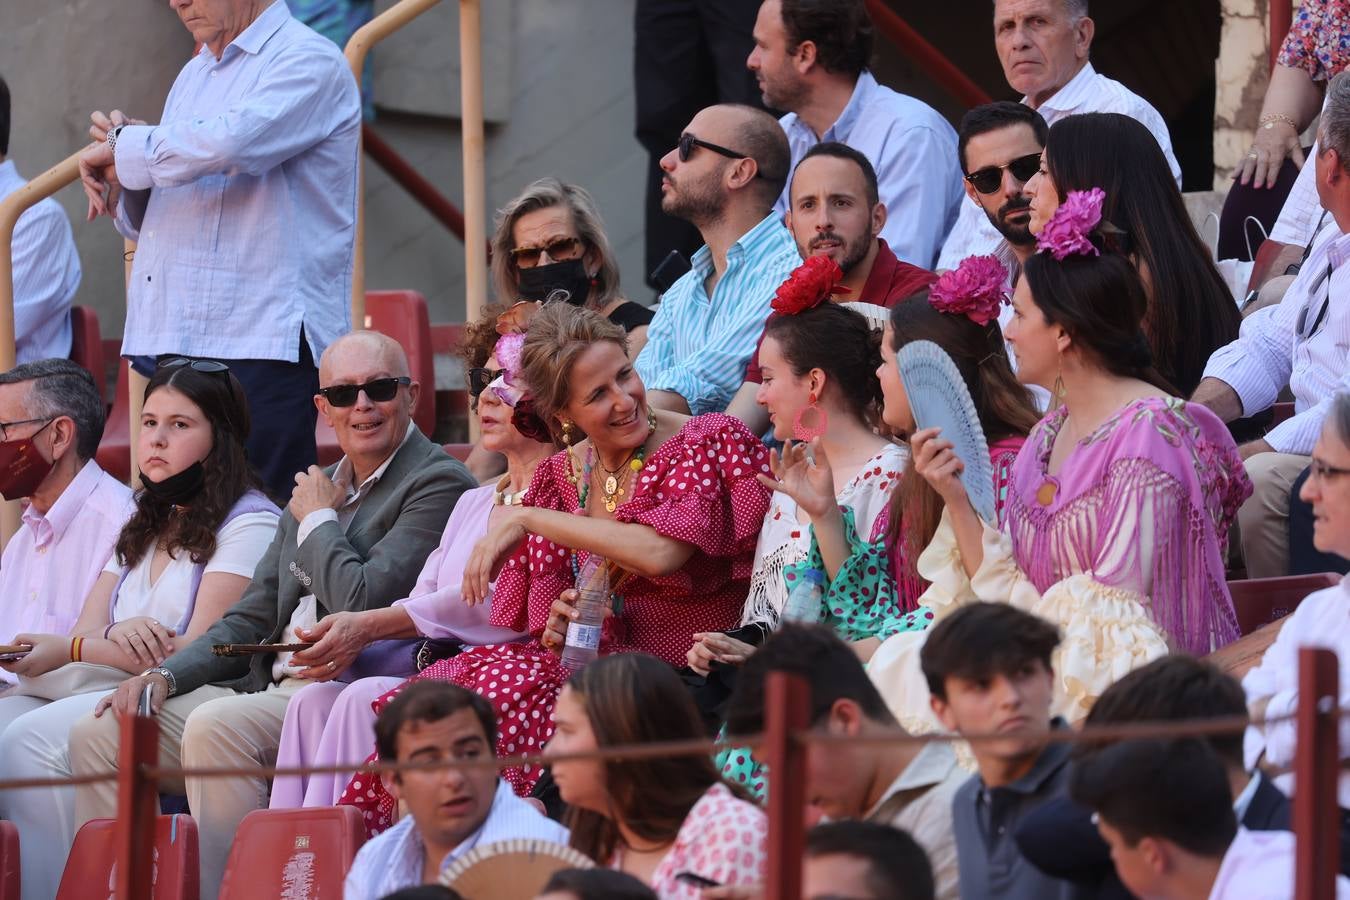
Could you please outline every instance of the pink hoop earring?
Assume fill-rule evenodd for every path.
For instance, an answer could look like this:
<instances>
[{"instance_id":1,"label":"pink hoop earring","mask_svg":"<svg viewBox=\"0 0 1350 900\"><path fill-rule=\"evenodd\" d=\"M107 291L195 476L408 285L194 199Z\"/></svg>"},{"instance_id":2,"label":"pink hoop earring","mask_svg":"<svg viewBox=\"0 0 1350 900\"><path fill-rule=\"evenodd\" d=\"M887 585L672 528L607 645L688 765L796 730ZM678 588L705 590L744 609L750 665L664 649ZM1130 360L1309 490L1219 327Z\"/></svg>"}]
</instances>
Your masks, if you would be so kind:
<instances>
[{"instance_id":1,"label":"pink hoop earring","mask_svg":"<svg viewBox=\"0 0 1350 900\"><path fill-rule=\"evenodd\" d=\"M818 406L816 394L812 392L809 396L809 405L800 409L794 418L792 428L793 438L798 441L808 442L824 434L828 426L828 417L826 411Z\"/></svg>"}]
</instances>

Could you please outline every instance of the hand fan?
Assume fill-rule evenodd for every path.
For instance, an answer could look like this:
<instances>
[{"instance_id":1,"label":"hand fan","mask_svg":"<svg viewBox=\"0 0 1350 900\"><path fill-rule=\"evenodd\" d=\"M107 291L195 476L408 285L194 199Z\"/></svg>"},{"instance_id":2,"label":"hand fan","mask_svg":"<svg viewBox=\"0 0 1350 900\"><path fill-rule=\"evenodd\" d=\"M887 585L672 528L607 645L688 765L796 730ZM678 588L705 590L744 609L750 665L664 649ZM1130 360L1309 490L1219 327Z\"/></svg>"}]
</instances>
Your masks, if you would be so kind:
<instances>
[{"instance_id":1,"label":"hand fan","mask_svg":"<svg viewBox=\"0 0 1350 900\"><path fill-rule=\"evenodd\" d=\"M929 341L914 341L903 346L897 354L898 369L918 429L937 427L941 429L941 437L952 443L954 452L965 466L960 477L976 513L986 522L997 527L992 468L986 439L967 386L955 363L937 344Z\"/></svg>"},{"instance_id":2,"label":"hand fan","mask_svg":"<svg viewBox=\"0 0 1350 900\"><path fill-rule=\"evenodd\" d=\"M493 842L470 850L441 872L440 883L452 888L467 900L533 900L555 871L574 868L595 868L595 862L570 846L535 838Z\"/></svg>"}]
</instances>

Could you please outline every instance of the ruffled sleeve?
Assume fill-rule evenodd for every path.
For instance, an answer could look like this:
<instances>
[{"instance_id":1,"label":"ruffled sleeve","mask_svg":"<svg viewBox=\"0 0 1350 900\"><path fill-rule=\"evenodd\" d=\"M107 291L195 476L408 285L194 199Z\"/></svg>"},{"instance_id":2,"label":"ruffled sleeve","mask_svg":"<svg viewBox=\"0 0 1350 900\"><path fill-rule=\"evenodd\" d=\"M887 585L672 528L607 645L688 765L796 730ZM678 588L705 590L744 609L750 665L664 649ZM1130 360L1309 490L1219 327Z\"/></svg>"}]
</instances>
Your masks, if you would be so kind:
<instances>
[{"instance_id":1,"label":"ruffled sleeve","mask_svg":"<svg viewBox=\"0 0 1350 900\"><path fill-rule=\"evenodd\" d=\"M864 540L859 537L852 509L842 508L844 533L850 549L850 554L829 584L822 602L822 622L832 628L845 641L856 641L874 637L883 640L900 631L924 627L922 620L917 620L903 609L898 586L890 569L890 558L884 539ZM824 565L813 530L808 566L824 571Z\"/></svg>"},{"instance_id":2,"label":"ruffled sleeve","mask_svg":"<svg viewBox=\"0 0 1350 900\"><path fill-rule=\"evenodd\" d=\"M490 624L536 635L542 633L552 604L561 591L571 587L573 579L570 563L571 551L531 533L504 563L494 586ZM528 505L545 509L568 510L576 507L575 488L567 481L568 461L565 453L558 453L538 466L527 493Z\"/></svg>"},{"instance_id":3,"label":"ruffled sleeve","mask_svg":"<svg viewBox=\"0 0 1350 900\"><path fill-rule=\"evenodd\" d=\"M688 420L681 432L661 446L639 477L639 486L631 499L616 510L615 520L647 525L663 535L692 545L709 557L731 557L752 554L769 505L769 492L754 476L769 472L767 448L738 420L721 414L708 414ZM738 577L748 577L748 570L734 574Z\"/></svg>"}]
</instances>

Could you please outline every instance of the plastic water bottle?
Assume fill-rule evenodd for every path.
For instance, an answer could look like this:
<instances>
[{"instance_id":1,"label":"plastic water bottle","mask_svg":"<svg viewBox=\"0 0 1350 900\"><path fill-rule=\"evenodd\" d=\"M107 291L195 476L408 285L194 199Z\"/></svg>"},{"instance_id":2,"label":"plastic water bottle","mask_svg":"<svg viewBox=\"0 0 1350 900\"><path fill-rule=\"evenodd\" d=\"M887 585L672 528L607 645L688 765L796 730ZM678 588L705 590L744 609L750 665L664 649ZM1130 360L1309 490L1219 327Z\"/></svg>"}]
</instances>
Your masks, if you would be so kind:
<instances>
[{"instance_id":1,"label":"plastic water bottle","mask_svg":"<svg viewBox=\"0 0 1350 900\"><path fill-rule=\"evenodd\" d=\"M577 671L597 658L605 612L610 602L609 581L606 563L603 557L591 555L581 569L577 579L576 587L578 594L576 609L578 616L568 623L565 644L561 658L562 666Z\"/></svg>"},{"instance_id":2,"label":"plastic water bottle","mask_svg":"<svg viewBox=\"0 0 1350 900\"><path fill-rule=\"evenodd\" d=\"M806 569L799 574L790 592L782 614L782 620L804 624L819 623L821 616L821 606L825 588L825 574L819 569L813 567Z\"/></svg>"}]
</instances>

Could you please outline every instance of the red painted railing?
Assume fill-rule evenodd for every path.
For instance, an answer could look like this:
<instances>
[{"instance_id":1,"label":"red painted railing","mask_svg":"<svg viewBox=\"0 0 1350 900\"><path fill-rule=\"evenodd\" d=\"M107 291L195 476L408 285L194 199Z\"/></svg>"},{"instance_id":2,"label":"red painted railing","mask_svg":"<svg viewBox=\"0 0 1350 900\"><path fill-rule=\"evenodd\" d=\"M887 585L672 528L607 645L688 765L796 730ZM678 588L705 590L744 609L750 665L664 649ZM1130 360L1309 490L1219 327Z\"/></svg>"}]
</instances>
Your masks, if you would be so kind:
<instances>
[{"instance_id":1,"label":"red painted railing","mask_svg":"<svg viewBox=\"0 0 1350 900\"><path fill-rule=\"evenodd\" d=\"M990 102L990 96L946 56L911 26L883 0L866 0L867 10L878 31L926 72L941 86L968 108Z\"/></svg>"}]
</instances>

